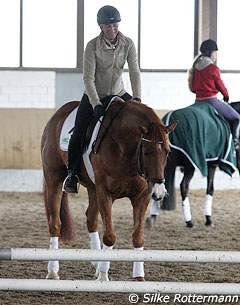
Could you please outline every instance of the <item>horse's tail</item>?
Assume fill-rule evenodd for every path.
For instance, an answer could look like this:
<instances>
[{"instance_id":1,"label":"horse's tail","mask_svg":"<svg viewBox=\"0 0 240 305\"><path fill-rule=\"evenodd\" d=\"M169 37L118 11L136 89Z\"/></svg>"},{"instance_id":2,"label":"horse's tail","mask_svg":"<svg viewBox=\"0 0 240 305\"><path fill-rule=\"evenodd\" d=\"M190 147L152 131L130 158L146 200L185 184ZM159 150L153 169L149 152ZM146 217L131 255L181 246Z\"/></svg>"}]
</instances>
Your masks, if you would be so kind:
<instances>
[{"instance_id":1,"label":"horse's tail","mask_svg":"<svg viewBox=\"0 0 240 305\"><path fill-rule=\"evenodd\" d=\"M68 194L65 192L63 192L62 195L61 202L60 217L62 225L61 228L60 239L65 243L73 241L76 239L76 228L73 219L70 209L68 199Z\"/></svg>"},{"instance_id":2,"label":"horse's tail","mask_svg":"<svg viewBox=\"0 0 240 305\"><path fill-rule=\"evenodd\" d=\"M67 243L75 240L76 238L76 229L69 206L68 198L67 193L63 192L62 195L61 199L60 216L61 224L60 239L63 243ZM43 185L43 192L44 200L48 222L49 224L50 216L47 207L47 193L46 184L44 180Z\"/></svg>"},{"instance_id":3,"label":"horse's tail","mask_svg":"<svg viewBox=\"0 0 240 305\"><path fill-rule=\"evenodd\" d=\"M175 181L175 175L176 165L174 165L168 158L168 162L165 171L165 185L167 192L167 193L163 200L161 207L161 209L166 210L174 210L176 207L176 200Z\"/></svg>"}]
</instances>

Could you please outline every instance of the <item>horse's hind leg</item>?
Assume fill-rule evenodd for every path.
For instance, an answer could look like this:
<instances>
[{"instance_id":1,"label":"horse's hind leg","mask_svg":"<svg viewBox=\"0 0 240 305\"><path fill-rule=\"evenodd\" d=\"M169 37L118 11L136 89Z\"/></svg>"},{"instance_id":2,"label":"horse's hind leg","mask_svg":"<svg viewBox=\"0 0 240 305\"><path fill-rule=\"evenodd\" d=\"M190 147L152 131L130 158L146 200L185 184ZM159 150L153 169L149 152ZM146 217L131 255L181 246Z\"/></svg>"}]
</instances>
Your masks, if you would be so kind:
<instances>
[{"instance_id":1,"label":"horse's hind leg","mask_svg":"<svg viewBox=\"0 0 240 305\"><path fill-rule=\"evenodd\" d=\"M60 211L61 201L62 192L61 191L61 186L60 182L55 184L47 180L44 189L44 194L45 204L48 221L50 237L50 249L58 249L58 246L61 229ZM49 261L48 264L48 274L46 278L49 279L59 279L58 273L59 271L59 262L57 261Z\"/></svg>"},{"instance_id":2,"label":"horse's hind leg","mask_svg":"<svg viewBox=\"0 0 240 305\"><path fill-rule=\"evenodd\" d=\"M151 229L154 225L156 221L160 211L160 201L157 201L153 199L151 199L150 202L150 210L149 208L150 213L150 217L147 217L145 222L145 226L147 229Z\"/></svg>"},{"instance_id":3,"label":"horse's hind leg","mask_svg":"<svg viewBox=\"0 0 240 305\"><path fill-rule=\"evenodd\" d=\"M190 163L184 167L184 175L182 180L180 184L180 188L182 200L182 208L183 218L185 222L187 227L190 228L194 227L193 223L192 222L191 211L189 197L188 198L189 190L189 185L192 178L194 174L194 167Z\"/></svg>"},{"instance_id":4,"label":"horse's hind leg","mask_svg":"<svg viewBox=\"0 0 240 305\"><path fill-rule=\"evenodd\" d=\"M208 170L207 183L207 187L205 200L204 207L204 213L206 220L205 225L208 226L213 226L212 219L211 221L212 211L212 202L214 190L214 180L216 169L216 165L214 165L208 164Z\"/></svg>"},{"instance_id":5,"label":"horse's hind leg","mask_svg":"<svg viewBox=\"0 0 240 305\"><path fill-rule=\"evenodd\" d=\"M168 159L167 165L165 169L165 185L167 192L165 196L162 201L156 201L152 199L150 201L150 217L147 217L145 222L145 226L147 229L151 229L155 223L160 212L160 209L167 210L172 210L176 208L176 200L175 181L175 177L176 165L174 161L175 155L174 156L172 152L171 154L171 158Z\"/></svg>"}]
</instances>

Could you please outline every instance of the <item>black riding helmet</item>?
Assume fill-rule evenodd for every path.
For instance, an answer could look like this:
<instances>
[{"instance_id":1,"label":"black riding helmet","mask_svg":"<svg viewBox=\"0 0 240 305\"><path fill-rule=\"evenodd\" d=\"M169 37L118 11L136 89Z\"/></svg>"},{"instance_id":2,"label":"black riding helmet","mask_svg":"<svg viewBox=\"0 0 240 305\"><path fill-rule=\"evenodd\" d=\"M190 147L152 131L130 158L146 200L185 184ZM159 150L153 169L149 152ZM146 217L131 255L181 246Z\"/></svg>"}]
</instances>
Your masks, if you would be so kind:
<instances>
[{"instance_id":1,"label":"black riding helmet","mask_svg":"<svg viewBox=\"0 0 240 305\"><path fill-rule=\"evenodd\" d=\"M97 21L98 25L105 24L111 24L116 23L121 21L121 17L119 12L116 8L112 6L106 5L99 9L98 13L97 14Z\"/></svg>"},{"instance_id":2,"label":"black riding helmet","mask_svg":"<svg viewBox=\"0 0 240 305\"><path fill-rule=\"evenodd\" d=\"M208 40L203 41L200 47L200 52L205 55L209 57L210 57L212 52L214 51L218 51L217 43L213 40L212 39L208 39Z\"/></svg>"}]
</instances>

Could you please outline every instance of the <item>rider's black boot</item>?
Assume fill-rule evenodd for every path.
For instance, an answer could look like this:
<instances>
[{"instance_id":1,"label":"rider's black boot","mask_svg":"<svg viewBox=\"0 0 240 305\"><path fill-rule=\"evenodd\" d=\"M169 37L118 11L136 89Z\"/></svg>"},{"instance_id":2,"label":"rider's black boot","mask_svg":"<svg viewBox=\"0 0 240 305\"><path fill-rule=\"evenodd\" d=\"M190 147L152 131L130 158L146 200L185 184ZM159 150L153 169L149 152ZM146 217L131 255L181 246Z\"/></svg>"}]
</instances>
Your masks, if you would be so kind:
<instances>
[{"instance_id":1,"label":"rider's black boot","mask_svg":"<svg viewBox=\"0 0 240 305\"><path fill-rule=\"evenodd\" d=\"M68 193L78 193L78 187L79 179L77 175L73 173L73 171L72 170L68 170L68 175L64 181L63 184L62 190Z\"/></svg>"},{"instance_id":2,"label":"rider's black boot","mask_svg":"<svg viewBox=\"0 0 240 305\"><path fill-rule=\"evenodd\" d=\"M68 193L78 193L78 189L79 179L77 173L77 168L79 164L79 159L81 152L81 150L77 144L79 143L78 138L77 140L73 137L72 136L69 142L68 153L68 176L64 179L62 190Z\"/></svg>"},{"instance_id":3,"label":"rider's black boot","mask_svg":"<svg viewBox=\"0 0 240 305\"><path fill-rule=\"evenodd\" d=\"M232 131L234 139L234 147L237 151L238 150L240 149L240 121L238 120L236 120L232 122Z\"/></svg>"}]
</instances>

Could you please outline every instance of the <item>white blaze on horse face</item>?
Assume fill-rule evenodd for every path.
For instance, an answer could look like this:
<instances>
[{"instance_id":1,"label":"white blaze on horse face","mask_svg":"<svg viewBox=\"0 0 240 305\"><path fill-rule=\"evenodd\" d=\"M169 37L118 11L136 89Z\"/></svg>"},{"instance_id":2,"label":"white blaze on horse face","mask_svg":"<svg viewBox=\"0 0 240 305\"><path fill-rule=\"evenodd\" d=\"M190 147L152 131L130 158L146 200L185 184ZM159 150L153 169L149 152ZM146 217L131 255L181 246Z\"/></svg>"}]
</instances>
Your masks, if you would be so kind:
<instances>
[{"instance_id":1,"label":"white blaze on horse face","mask_svg":"<svg viewBox=\"0 0 240 305\"><path fill-rule=\"evenodd\" d=\"M160 183L154 183L152 190L151 195L152 198L157 201L162 199L165 195L166 193L166 189L164 183L158 184Z\"/></svg>"}]
</instances>

